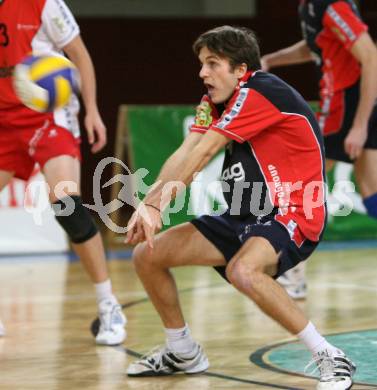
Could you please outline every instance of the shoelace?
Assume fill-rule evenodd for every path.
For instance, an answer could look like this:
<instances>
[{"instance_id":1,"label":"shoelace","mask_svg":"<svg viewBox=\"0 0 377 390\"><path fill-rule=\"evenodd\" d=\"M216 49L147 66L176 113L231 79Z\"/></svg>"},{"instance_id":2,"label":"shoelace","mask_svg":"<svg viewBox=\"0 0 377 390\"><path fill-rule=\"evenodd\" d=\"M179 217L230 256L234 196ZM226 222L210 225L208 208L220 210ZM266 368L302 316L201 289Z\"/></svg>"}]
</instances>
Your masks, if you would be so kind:
<instances>
[{"instance_id":1,"label":"shoelace","mask_svg":"<svg viewBox=\"0 0 377 390\"><path fill-rule=\"evenodd\" d=\"M326 380L334 378L334 372L337 367L336 361L335 361L333 357L329 356L327 353L323 353L323 354L315 356L308 364L305 368L304 371L306 373L310 366L314 365L315 363L315 366L309 374L310 375L314 374L317 370L321 373L320 374L321 379Z\"/></svg>"},{"instance_id":2,"label":"shoelace","mask_svg":"<svg viewBox=\"0 0 377 390\"><path fill-rule=\"evenodd\" d=\"M157 346L142 356L142 357L137 361L142 363L143 362L147 361L147 362L155 367L162 367L163 365L163 361L162 359L164 354L166 350L166 347L162 346Z\"/></svg>"}]
</instances>

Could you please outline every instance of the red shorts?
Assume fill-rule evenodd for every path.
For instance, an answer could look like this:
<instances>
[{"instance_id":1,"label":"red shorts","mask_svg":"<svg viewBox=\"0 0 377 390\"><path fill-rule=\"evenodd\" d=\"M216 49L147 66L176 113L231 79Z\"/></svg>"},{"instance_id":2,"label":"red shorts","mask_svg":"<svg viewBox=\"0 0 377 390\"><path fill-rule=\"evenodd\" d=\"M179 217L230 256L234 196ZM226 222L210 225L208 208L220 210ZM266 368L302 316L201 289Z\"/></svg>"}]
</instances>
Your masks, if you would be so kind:
<instances>
[{"instance_id":1,"label":"red shorts","mask_svg":"<svg viewBox=\"0 0 377 390\"><path fill-rule=\"evenodd\" d=\"M37 113L24 107L20 107L15 110L2 110L0 113L0 170L14 172L16 177L26 180L31 176L35 164L38 163L42 169L45 163L52 158L63 155L68 155L76 158L81 159L80 146L80 139L74 137L70 131L55 124L52 113L44 114Z\"/></svg>"}]
</instances>

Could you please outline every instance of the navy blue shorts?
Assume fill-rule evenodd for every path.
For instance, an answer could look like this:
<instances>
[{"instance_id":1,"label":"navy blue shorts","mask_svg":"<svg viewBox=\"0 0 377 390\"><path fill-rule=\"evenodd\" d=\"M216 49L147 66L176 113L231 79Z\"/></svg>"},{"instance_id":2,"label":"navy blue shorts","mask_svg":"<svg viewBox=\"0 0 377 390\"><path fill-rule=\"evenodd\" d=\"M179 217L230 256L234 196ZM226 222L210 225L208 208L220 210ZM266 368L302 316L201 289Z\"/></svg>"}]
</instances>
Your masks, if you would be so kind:
<instances>
[{"instance_id":1,"label":"navy blue shorts","mask_svg":"<svg viewBox=\"0 0 377 390\"><path fill-rule=\"evenodd\" d=\"M336 161L352 162L347 154L345 153L344 142L352 126L356 112L360 96L360 87L358 82L356 84L348 88L344 92L344 98L343 107L344 117L340 129L336 133L328 135L324 137L325 153L325 157ZM368 122L368 134L364 149L377 149L377 100Z\"/></svg>"},{"instance_id":2,"label":"navy blue shorts","mask_svg":"<svg viewBox=\"0 0 377 390\"><path fill-rule=\"evenodd\" d=\"M278 277L296 265L310 256L317 246L319 242L314 242L306 239L299 248L294 241L293 241L285 227L275 220L273 215L264 217L259 219L252 215L244 219L240 219L226 213L220 216L213 216L205 215L191 221L191 222L223 255L228 263L239 250L245 241L251 237L262 237L268 240L278 254L281 252L279 259L277 274L273 277ZM225 270L226 266L214 267L225 279Z\"/></svg>"}]
</instances>

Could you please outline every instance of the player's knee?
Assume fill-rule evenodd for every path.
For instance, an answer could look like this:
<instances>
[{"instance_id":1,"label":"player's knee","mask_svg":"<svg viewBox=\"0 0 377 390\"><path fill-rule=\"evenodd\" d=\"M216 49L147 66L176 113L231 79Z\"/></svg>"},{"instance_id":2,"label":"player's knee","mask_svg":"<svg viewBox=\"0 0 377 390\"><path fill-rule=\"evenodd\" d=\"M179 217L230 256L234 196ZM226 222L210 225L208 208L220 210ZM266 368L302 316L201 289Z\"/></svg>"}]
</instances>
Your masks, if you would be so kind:
<instances>
[{"instance_id":1,"label":"player's knee","mask_svg":"<svg viewBox=\"0 0 377 390\"><path fill-rule=\"evenodd\" d=\"M132 256L135 269L138 274L140 274L144 271L149 273L150 267L156 264L156 256L155 251L151 253L146 242L143 242L136 245L133 251L133 256Z\"/></svg>"},{"instance_id":2,"label":"player's knee","mask_svg":"<svg viewBox=\"0 0 377 390\"><path fill-rule=\"evenodd\" d=\"M250 269L250 268L245 262L241 260L236 260L238 261L232 262L227 266L226 271L226 276L231 283L236 287L242 287L243 284L246 279L249 279L251 270Z\"/></svg>"},{"instance_id":3,"label":"player's knee","mask_svg":"<svg viewBox=\"0 0 377 390\"><path fill-rule=\"evenodd\" d=\"M374 194L364 199L363 198L363 202L365 207L367 211L367 213L370 217L377 218L377 193Z\"/></svg>"},{"instance_id":4,"label":"player's knee","mask_svg":"<svg viewBox=\"0 0 377 390\"><path fill-rule=\"evenodd\" d=\"M146 256L145 255L146 251L146 247L145 243L138 243L133 250L133 252L132 257L134 265L137 271L144 265L145 265L145 261L144 263L143 260Z\"/></svg>"},{"instance_id":5,"label":"player's knee","mask_svg":"<svg viewBox=\"0 0 377 390\"><path fill-rule=\"evenodd\" d=\"M77 195L72 195L64 198L53 203L52 206L55 214L55 218L65 231L72 242L78 244L83 243L95 236L99 232L88 209L83 206L81 196Z\"/></svg>"},{"instance_id":6,"label":"player's knee","mask_svg":"<svg viewBox=\"0 0 377 390\"><path fill-rule=\"evenodd\" d=\"M252 262L238 260L226 268L226 275L231 284L241 291L249 291L253 290L255 286L262 282L262 276L263 272L257 265Z\"/></svg>"},{"instance_id":7,"label":"player's knee","mask_svg":"<svg viewBox=\"0 0 377 390\"><path fill-rule=\"evenodd\" d=\"M225 275L228 281L233 285L236 278L238 270L238 266L236 270L236 268L237 262L230 262L226 267L225 271Z\"/></svg>"}]
</instances>

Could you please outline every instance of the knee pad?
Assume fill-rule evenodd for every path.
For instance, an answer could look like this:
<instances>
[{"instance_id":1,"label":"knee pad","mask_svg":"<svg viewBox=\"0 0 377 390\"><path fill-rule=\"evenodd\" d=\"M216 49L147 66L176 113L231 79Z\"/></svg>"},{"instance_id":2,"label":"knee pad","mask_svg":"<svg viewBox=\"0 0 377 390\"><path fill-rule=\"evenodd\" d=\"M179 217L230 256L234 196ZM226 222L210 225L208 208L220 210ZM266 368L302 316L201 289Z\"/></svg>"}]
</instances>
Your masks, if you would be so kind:
<instances>
[{"instance_id":1,"label":"knee pad","mask_svg":"<svg viewBox=\"0 0 377 390\"><path fill-rule=\"evenodd\" d=\"M370 217L377 218L377 193L374 194L364 199L363 200L364 205L366 208L367 212Z\"/></svg>"},{"instance_id":2,"label":"knee pad","mask_svg":"<svg viewBox=\"0 0 377 390\"><path fill-rule=\"evenodd\" d=\"M65 231L73 243L79 244L88 240L97 234L98 230L88 209L83 206L81 196L73 195L64 198L53 203L52 206L55 214L55 218Z\"/></svg>"}]
</instances>

